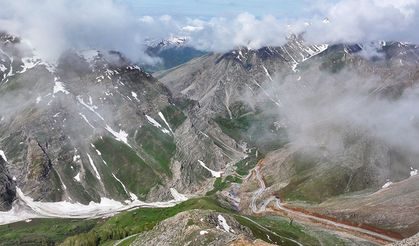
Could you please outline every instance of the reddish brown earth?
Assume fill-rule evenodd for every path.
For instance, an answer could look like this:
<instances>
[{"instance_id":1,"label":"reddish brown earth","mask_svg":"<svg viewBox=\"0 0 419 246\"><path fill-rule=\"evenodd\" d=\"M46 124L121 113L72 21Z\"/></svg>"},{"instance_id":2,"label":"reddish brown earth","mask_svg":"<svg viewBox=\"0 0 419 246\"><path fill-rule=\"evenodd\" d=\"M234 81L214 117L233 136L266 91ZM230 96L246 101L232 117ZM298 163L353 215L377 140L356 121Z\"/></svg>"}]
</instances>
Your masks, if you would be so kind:
<instances>
[{"instance_id":1,"label":"reddish brown earth","mask_svg":"<svg viewBox=\"0 0 419 246\"><path fill-rule=\"evenodd\" d=\"M296 205L284 204L281 203L279 197L272 197L271 195L269 203L265 211L259 212L259 214L274 214L287 217L302 223L313 224L328 230L337 231L368 240L383 245L401 240L406 236L396 231L385 229L366 223L362 223L328 215L321 212L326 210L315 210L316 206L308 208ZM263 175L259 172L263 167L265 163L265 160L260 160L257 165L252 171L248 179L256 179L256 181L263 182L262 186L265 182Z\"/></svg>"}]
</instances>

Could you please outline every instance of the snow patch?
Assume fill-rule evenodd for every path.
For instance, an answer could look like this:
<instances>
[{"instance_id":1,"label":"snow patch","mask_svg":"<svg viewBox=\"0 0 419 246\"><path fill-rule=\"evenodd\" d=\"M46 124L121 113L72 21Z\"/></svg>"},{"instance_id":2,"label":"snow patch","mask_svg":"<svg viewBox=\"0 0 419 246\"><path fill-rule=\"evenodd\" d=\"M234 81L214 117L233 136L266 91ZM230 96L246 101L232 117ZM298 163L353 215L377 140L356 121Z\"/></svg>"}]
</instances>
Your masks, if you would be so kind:
<instances>
[{"instance_id":1,"label":"snow patch","mask_svg":"<svg viewBox=\"0 0 419 246\"><path fill-rule=\"evenodd\" d=\"M188 200L187 196L184 195L179 193L176 189L172 188L170 188L170 190L171 194L176 201L184 201Z\"/></svg>"},{"instance_id":2,"label":"snow patch","mask_svg":"<svg viewBox=\"0 0 419 246\"><path fill-rule=\"evenodd\" d=\"M223 172L221 171L215 171L208 168L205 163L200 160L198 160L198 163L204 168L210 172L211 172L212 176L217 178L221 177L221 176Z\"/></svg>"},{"instance_id":3,"label":"snow patch","mask_svg":"<svg viewBox=\"0 0 419 246\"><path fill-rule=\"evenodd\" d=\"M145 115L148 121L154 126L158 128L162 128L162 126L155 120L151 117L147 115Z\"/></svg>"},{"instance_id":4,"label":"snow patch","mask_svg":"<svg viewBox=\"0 0 419 246\"><path fill-rule=\"evenodd\" d=\"M10 211L2 212L0 210L0 224L5 224L12 223L20 221L25 221L31 218L36 218L40 217L40 216L30 211L28 211L22 208L17 204L18 205L14 205Z\"/></svg>"},{"instance_id":5,"label":"snow patch","mask_svg":"<svg viewBox=\"0 0 419 246\"><path fill-rule=\"evenodd\" d=\"M19 73L23 73L30 69L31 69L40 63L40 60L35 57L25 57L27 58L22 58L22 64L23 62L22 69Z\"/></svg>"},{"instance_id":6,"label":"snow patch","mask_svg":"<svg viewBox=\"0 0 419 246\"><path fill-rule=\"evenodd\" d=\"M87 154L89 161L90 164L95 173L96 176L98 180L101 180L101 178L97 169L90 155L88 154Z\"/></svg>"},{"instance_id":7,"label":"snow patch","mask_svg":"<svg viewBox=\"0 0 419 246\"><path fill-rule=\"evenodd\" d=\"M36 104L38 104L42 101L42 97L40 96L39 95L36 99Z\"/></svg>"},{"instance_id":8,"label":"snow patch","mask_svg":"<svg viewBox=\"0 0 419 246\"><path fill-rule=\"evenodd\" d=\"M234 232L233 228L232 230L231 228L227 223L226 219L221 215L218 215L218 221L219 223L226 232Z\"/></svg>"},{"instance_id":9,"label":"snow patch","mask_svg":"<svg viewBox=\"0 0 419 246\"><path fill-rule=\"evenodd\" d=\"M95 150L100 157L102 154L99 150L97 150L94 144L91 144L91 146L94 150L95 148Z\"/></svg>"},{"instance_id":10,"label":"snow patch","mask_svg":"<svg viewBox=\"0 0 419 246\"><path fill-rule=\"evenodd\" d=\"M119 202L111 199L105 198L101 198L100 203L90 202L87 206L79 203L72 203L64 201L58 202L35 202L31 197L25 196L21 190L17 187L17 192L21 200L22 200L35 212L39 214L44 216L57 217L57 216L65 218L68 217L75 217L73 218L88 216L98 211L103 210L111 210L117 208L121 208L123 205Z\"/></svg>"},{"instance_id":11,"label":"snow patch","mask_svg":"<svg viewBox=\"0 0 419 246\"><path fill-rule=\"evenodd\" d=\"M171 131L168 130L161 125L161 124L151 117L147 115L145 115L148 121L154 126L158 128L164 133L170 135Z\"/></svg>"},{"instance_id":12,"label":"snow patch","mask_svg":"<svg viewBox=\"0 0 419 246\"><path fill-rule=\"evenodd\" d=\"M77 154L77 150L75 147L74 151L75 151L73 158L73 162L77 163L78 162L80 161L81 157L81 156Z\"/></svg>"},{"instance_id":13,"label":"snow patch","mask_svg":"<svg viewBox=\"0 0 419 246\"><path fill-rule=\"evenodd\" d=\"M95 128L88 120L86 116L81 113L78 114L83 118L81 119L85 119L84 120L91 128L95 129Z\"/></svg>"},{"instance_id":14,"label":"snow patch","mask_svg":"<svg viewBox=\"0 0 419 246\"><path fill-rule=\"evenodd\" d=\"M140 99L139 101L137 93L133 92L131 92L132 97L134 97L139 103Z\"/></svg>"},{"instance_id":15,"label":"snow patch","mask_svg":"<svg viewBox=\"0 0 419 246\"><path fill-rule=\"evenodd\" d=\"M31 198L23 194L19 187L16 187L18 200L14 204L11 210L6 212L0 212L0 224L6 224L34 218L46 218L50 217L59 218L97 218L113 216L117 213L139 207L157 208L172 207L179 203L179 201L173 200L161 202L147 203L138 200L136 196L132 194L135 200L126 205L122 203L108 198L101 198L100 203L90 202L87 206L79 203L71 203L66 201L56 202L36 202Z\"/></svg>"},{"instance_id":16,"label":"snow patch","mask_svg":"<svg viewBox=\"0 0 419 246\"><path fill-rule=\"evenodd\" d=\"M124 132L126 131L121 130L118 132L115 131L108 125L107 124L105 129L113 135L117 141L123 142L127 145L131 147L128 143L128 133Z\"/></svg>"},{"instance_id":17,"label":"snow patch","mask_svg":"<svg viewBox=\"0 0 419 246\"><path fill-rule=\"evenodd\" d=\"M7 163L8 161L5 154L3 150L0 150L0 155Z\"/></svg>"},{"instance_id":18,"label":"snow patch","mask_svg":"<svg viewBox=\"0 0 419 246\"><path fill-rule=\"evenodd\" d=\"M128 190L121 180L114 175L114 173L112 173L112 176L120 183L127 195L129 194L131 196L131 200L133 201L136 200L136 197L133 197L134 194L129 192Z\"/></svg>"},{"instance_id":19,"label":"snow patch","mask_svg":"<svg viewBox=\"0 0 419 246\"><path fill-rule=\"evenodd\" d=\"M82 96L77 96L77 99L79 103L80 103L92 112L96 114L98 117L104 121L104 119L100 114L95 111L98 107L94 105L91 104L91 105L86 104L83 99Z\"/></svg>"},{"instance_id":20,"label":"snow patch","mask_svg":"<svg viewBox=\"0 0 419 246\"><path fill-rule=\"evenodd\" d=\"M413 169L413 167L410 168L410 171L411 169L410 174L411 178L412 176L416 176L418 174L418 170L417 169Z\"/></svg>"},{"instance_id":21,"label":"snow patch","mask_svg":"<svg viewBox=\"0 0 419 246\"><path fill-rule=\"evenodd\" d=\"M76 181L81 182L80 173L81 175L80 171L74 178Z\"/></svg>"},{"instance_id":22,"label":"snow patch","mask_svg":"<svg viewBox=\"0 0 419 246\"><path fill-rule=\"evenodd\" d=\"M262 67L265 72L265 73L270 81L274 81L273 80L271 76L268 71L264 65L262 65Z\"/></svg>"},{"instance_id":23,"label":"snow patch","mask_svg":"<svg viewBox=\"0 0 419 246\"><path fill-rule=\"evenodd\" d=\"M159 112L158 114L161 119L162 119L169 129L172 134L173 134L173 130L171 128L169 124L165 118L162 112Z\"/></svg>"},{"instance_id":24,"label":"snow patch","mask_svg":"<svg viewBox=\"0 0 419 246\"><path fill-rule=\"evenodd\" d=\"M394 183L390 181L387 181L382 187L382 189L385 189L389 187Z\"/></svg>"},{"instance_id":25,"label":"snow patch","mask_svg":"<svg viewBox=\"0 0 419 246\"><path fill-rule=\"evenodd\" d=\"M53 94L55 94L59 92L61 92L65 94L69 94L69 92L65 89L64 84L64 83L58 80L59 79L55 77L54 79L55 83L53 90Z\"/></svg>"}]
</instances>

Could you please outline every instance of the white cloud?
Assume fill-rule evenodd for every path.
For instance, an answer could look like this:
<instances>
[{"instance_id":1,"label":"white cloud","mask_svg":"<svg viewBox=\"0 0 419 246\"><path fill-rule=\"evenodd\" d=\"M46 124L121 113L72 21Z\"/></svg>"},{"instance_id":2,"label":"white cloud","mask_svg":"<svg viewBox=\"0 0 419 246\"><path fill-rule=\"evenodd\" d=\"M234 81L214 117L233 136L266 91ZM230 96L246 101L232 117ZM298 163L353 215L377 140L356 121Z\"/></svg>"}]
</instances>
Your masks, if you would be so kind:
<instances>
[{"instance_id":1,"label":"white cloud","mask_svg":"<svg viewBox=\"0 0 419 246\"><path fill-rule=\"evenodd\" d=\"M417 42L418 36L415 31L416 27L419 23L417 14L419 2L416 0L403 0L399 1L381 0L342 0L335 4L327 6L323 11L323 16L312 20L312 24L307 30L306 36L310 40L318 42L361 42L377 40L399 40ZM321 21L326 16L331 22L326 24Z\"/></svg>"},{"instance_id":2,"label":"white cloud","mask_svg":"<svg viewBox=\"0 0 419 246\"><path fill-rule=\"evenodd\" d=\"M270 15L257 17L249 13L243 13L236 16L224 17L215 17L209 20L181 18L174 18L168 15L158 16L138 16L132 12L127 4L120 1L110 0L41 0L37 1L27 0L0 0L0 26L12 33L29 40L44 58L54 60L65 50L70 48L85 49L119 50L135 61L153 61L144 52L143 42L147 38L158 39L175 35L186 36L190 38L190 44L197 48L211 51L222 52L232 49L238 46L246 46L254 49L269 45L274 46L283 44L290 33L296 33L305 32L306 40L317 43L352 42L365 42L375 40L394 40L418 42L419 36L416 31L419 21L418 13L419 7L418 0L385 1L373 0L342 0L336 3L325 3L319 0L317 15L313 17L303 17L293 20L286 20ZM329 19L329 23L322 22L325 17Z\"/></svg>"},{"instance_id":3,"label":"white cloud","mask_svg":"<svg viewBox=\"0 0 419 246\"><path fill-rule=\"evenodd\" d=\"M140 16L140 21L146 23L152 23L154 22L154 18L151 16L142 16L141 18Z\"/></svg>"},{"instance_id":4,"label":"white cloud","mask_svg":"<svg viewBox=\"0 0 419 246\"><path fill-rule=\"evenodd\" d=\"M119 50L133 60L147 60L148 58L143 51L144 38L150 35L161 36L168 31L164 27L171 28L169 18L165 17L166 23L154 23L153 17L147 16L140 18L131 12L126 5L118 3L112 0L42 0L38 1L26 0L0 0L0 26L7 31L15 35L22 37L30 42L44 59L55 61L63 51L73 48L82 49ZM159 29L155 25L161 25Z\"/></svg>"},{"instance_id":5,"label":"white cloud","mask_svg":"<svg viewBox=\"0 0 419 246\"><path fill-rule=\"evenodd\" d=\"M169 15L164 15L160 16L159 20L163 22L170 23L172 21L172 17Z\"/></svg>"},{"instance_id":6,"label":"white cloud","mask_svg":"<svg viewBox=\"0 0 419 246\"><path fill-rule=\"evenodd\" d=\"M296 81L296 75L273 79L276 83L264 83L265 88L275 100L281 99L282 105L278 110L282 120L288 127L288 136L296 146L317 147L335 153L343 151L350 137L364 136L379 139L381 143L413 153L418 153L418 146L419 131L418 124L419 110L417 106L419 102L419 90L416 86L407 88L396 98L389 99L385 95L385 91L376 88L383 88L383 80L380 76L363 74L358 70L346 69L334 74L318 70L317 68L312 68L300 74L301 79ZM395 79L391 78L392 83L398 83ZM266 95L260 96L256 98L262 98Z\"/></svg>"},{"instance_id":7,"label":"white cloud","mask_svg":"<svg viewBox=\"0 0 419 246\"><path fill-rule=\"evenodd\" d=\"M186 28L186 31L190 31L189 34L191 40L190 43L200 49L215 51L225 51L238 46L246 46L250 48L259 48L266 45L280 45L284 43L287 33L287 25L273 16L269 15L257 19L255 16L248 13L243 13L232 19L222 18L214 18L206 22L197 20L192 20L189 26L193 28Z\"/></svg>"},{"instance_id":8,"label":"white cloud","mask_svg":"<svg viewBox=\"0 0 419 246\"><path fill-rule=\"evenodd\" d=\"M225 51L238 46L246 46L250 48L259 48L267 45L274 46L283 44L290 33L304 33L306 40L315 43L354 43L358 42L363 43L380 40L413 42L418 44L419 38L416 29L419 24L419 0L403 0L399 1L381 0L342 0L336 3L320 3L317 10L318 14L314 16L303 17L293 20L285 20L268 15L258 18L251 14L244 13L232 18L214 18L208 21L194 20L189 20L188 25L183 29L191 38L191 44L199 48L214 51ZM329 21L324 21L326 17Z\"/></svg>"}]
</instances>

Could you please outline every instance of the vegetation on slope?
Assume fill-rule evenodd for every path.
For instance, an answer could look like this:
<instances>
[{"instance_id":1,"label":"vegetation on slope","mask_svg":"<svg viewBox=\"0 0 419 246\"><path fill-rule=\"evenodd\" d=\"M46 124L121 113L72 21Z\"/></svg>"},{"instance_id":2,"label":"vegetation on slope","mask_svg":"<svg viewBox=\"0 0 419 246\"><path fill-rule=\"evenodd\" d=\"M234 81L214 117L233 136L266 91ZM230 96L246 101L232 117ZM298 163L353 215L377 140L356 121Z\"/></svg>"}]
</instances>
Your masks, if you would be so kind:
<instances>
[{"instance_id":1,"label":"vegetation on slope","mask_svg":"<svg viewBox=\"0 0 419 246\"><path fill-rule=\"evenodd\" d=\"M280 126L280 122L276 112L275 114L269 113L271 109L274 110L276 106L269 102L262 106L264 110L260 109L252 110L242 103L240 102L236 102L229 108L232 114L232 118L218 116L214 119L223 132L238 142L246 142L251 147L256 147L260 152L265 153L280 148L285 145L288 141L287 135L284 127Z\"/></svg>"},{"instance_id":2,"label":"vegetation on slope","mask_svg":"<svg viewBox=\"0 0 419 246\"><path fill-rule=\"evenodd\" d=\"M109 137L103 137L102 139L98 139L94 144L98 150L102 153L102 157L115 175L125 184L128 190L140 197L145 197L151 188L160 182L159 177L154 172L152 168L147 165L143 159L141 159L135 151L123 143L117 141ZM143 178L138 179L139 175Z\"/></svg>"}]
</instances>

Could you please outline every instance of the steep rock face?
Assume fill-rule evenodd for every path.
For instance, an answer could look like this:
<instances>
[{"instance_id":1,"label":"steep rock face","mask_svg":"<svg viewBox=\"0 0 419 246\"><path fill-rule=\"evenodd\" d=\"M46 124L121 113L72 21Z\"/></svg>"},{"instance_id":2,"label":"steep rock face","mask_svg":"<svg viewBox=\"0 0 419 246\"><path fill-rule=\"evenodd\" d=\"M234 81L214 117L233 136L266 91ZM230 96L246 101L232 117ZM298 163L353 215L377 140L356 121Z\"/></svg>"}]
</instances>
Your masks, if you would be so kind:
<instances>
[{"instance_id":1,"label":"steep rock face","mask_svg":"<svg viewBox=\"0 0 419 246\"><path fill-rule=\"evenodd\" d=\"M292 37L287 44L281 47L268 47L257 50L253 50L245 48L234 50L225 54L212 54L197 58L186 64L165 72L160 72L155 75L173 92L174 96L183 96L192 100L199 101L199 109L197 113L199 117L213 116L216 114L227 114L231 119L232 115L231 108L235 102L239 100L244 96L250 96L255 92L260 90L262 83L272 81L273 77L277 72L295 70L298 64L324 51L328 45L321 45L317 46L309 45L305 45L301 39L296 37Z\"/></svg>"},{"instance_id":2,"label":"steep rock face","mask_svg":"<svg viewBox=\"0 0 419 246\"><path fill-rule=\"evenodd\" d=\"M274 78L277 73L293 74L298 64L317 55L326 49L328 45L321 45L317 46L307 45L298 37L291 37L288 44L281 47L270 47L253 50L243 48L223 54L211 54L197 58L185 64L170 70L154 74L170 89L174 97L195 102L187 111L188 115L196 129L213 139L213 136L219 136L221 131L236 141L223 151L231 153L235 156L230 163L236 163L250 155L250 148L257 146L259 150L265 152L285 143L285 135L280 126L281 124L278 115L269 113L269 111L275 111L280 104L279 100L273 98L270 91L266 91L265 86L274 83ZM240 157L236 152L244 151L247 155ZM268 106L269 110L263 111Z\"/></svg>"},{"instance_id":3,"label":"steep rock face","mask_svg":"<svg viewBox=\"0 0 419 246\"><path fill-rule=\"evenodd\" d=\"M15 183L8 171L6 166L6 162L0 155L0 211L4 211L10 209L14 200L16 196L16 192Z\"/></svg>"},{"instance_id":4,"label":"steep rock face","mask_svg":"<svg viewBox=\"0 0 419 246\"><path fill-rule=\"evenodd\" d=\"M19 71L5 82L0 90L6 105L1 124L2 144L10 159L10 172L19 178L18 186L36 200L45 201L59 201L63 199L77 200L86 203L92 200L96 201L105 196L121 200L132 196L130 192L144 199L151 188L166 177L165 171L170 172L170 165L166 163L160 165L152 154L140 149L144 153L136 153L132 146L139 146L141 142L137 143L135 138L128 139L129 135L133 136L137 128L140 133L141 127L156 128L155 133L170 142L173 136L160 134L166 127L162 127L158 122L155 127L147 120L146 115L157 116L159 111L169 104L165 89L138 68L131 66L117 53L109 53L107 59L96 52L89 64L87 56L74 53L63 54L57 68L38 60L31 69L23 65ZM125 185L129 177L122 181L117 176L125 177L124 173L148 173L149 178L138 184L133 183ZM120 150L116 155L111 152ZM164 171L164 164L168 165Z\"/></svg>"},{"instance_id":5,"label":"steep rock face","mask_svg":"<svg viewBox=\"0 0 419 246\"><path fill-rule=\"evenodd\" d=\"M27 147L28 145L27 154L27 164L28 162L26 178L25 176L26 183L24 191L28 193L32 197L36 200L60 200L62 195L63 189L61 186L60 181L55 170L53 169L52 162L48 155L47 150L45 145L44 148L41 144L34 139L28 139Z\"/></svg>"},{"instance_id":6,"label":"steep rock face","mask_svg":"<svg viewBox=\"0 0 419 246\"><path fill-rule=\"evenodd\" d=\"M194 120L184 113L189 105L174 100L167 88L139 67L133 65L118 52L70 51L63 54L56 65L50 64L35 56L26 49L22 49L18 39L14 39L16 44L8 41L0 47L3 54L13 61L13 72L6 71L0 87L0 96L2 104L0 127L0 146L6 153L9 159L7 166L12 176L17 176L17 186L26 194L38 201L77 201L86 204L92 201L99 202L102 196L122 201L137 198L151 201L172 199L170 188L174 188L183 193L204 193L211 188L213 177L209 171L199 164L198 160L205 162L208 168L218 171L224 168L231 158L241 158L244 154L239 151L234 155L224 152L220 144L236 150L234 142L220 131L216 133L217 142L211 139L206 139L194 125Z\"/></svg>"}]
</instances>

